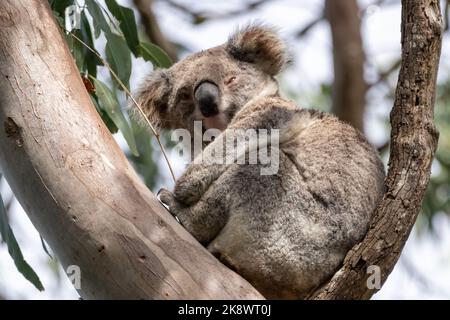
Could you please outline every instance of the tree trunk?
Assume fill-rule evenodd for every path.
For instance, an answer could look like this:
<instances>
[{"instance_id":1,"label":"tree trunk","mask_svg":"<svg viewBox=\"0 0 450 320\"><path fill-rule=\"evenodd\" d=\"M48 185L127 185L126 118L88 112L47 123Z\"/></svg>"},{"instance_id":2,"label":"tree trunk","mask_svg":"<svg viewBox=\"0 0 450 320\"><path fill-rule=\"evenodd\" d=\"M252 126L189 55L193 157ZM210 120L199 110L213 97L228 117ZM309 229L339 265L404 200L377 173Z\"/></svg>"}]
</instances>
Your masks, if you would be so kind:
<instances>
[{"instance_id":1,"label":"tree trunk","mask_svg":"<svg viewBox=\"0 0 450 320\"><path fill-rule=\"evenodd\" d=\"M180 226L158 202L137 176L95 110L87 93L63 38L53 18L46 0L0 0L0 124L4 127L0 131L0 165L13 191L35 226L48 242L64 266L77 265L81 270L81 284L80 295L84 298L168 299L257 299L263 297L242 278L225 267Z\"/></svg>"},{"instance_id":2,"label":"tree trunk","mask_svg":"<svg viewBox=\"0 0 450 320\"><path fill-rule=\"evenodd\" d=\"M354 299L369 298L378 290L368 288L367 283L368 277L373 275L369 266L376 266L380 268L381 285L386 280L398 259L417 217L429 181L431 167L438 139L438 132L433 122L435 98L436 80L440 56L443 24L438 0L402 0L402 60L394 105L391 114L391 144L388 174L386 180L386 192L374 215L370 229L364 240L348 253L343 266L335 275L330 282L313 296L317 299Z\"/></svg>"},{"instance_id":3,"label":"tree trunk","mask_svg":"<svg viewBox=\"0 0 450 320\"><path fill-rule=\"evenodd\" d=\"M351 124L356 128L363 132L364 125L365 97L367 89L367 85L364 78L364 67L365 57L360 30L361 26L360 11L356 0L347 0L343 1L329 0L325 0L325 15L330 24L333 47L334 73L334 80L332 92L332 112L342 120Z\"/></svg>"}]
</instances>

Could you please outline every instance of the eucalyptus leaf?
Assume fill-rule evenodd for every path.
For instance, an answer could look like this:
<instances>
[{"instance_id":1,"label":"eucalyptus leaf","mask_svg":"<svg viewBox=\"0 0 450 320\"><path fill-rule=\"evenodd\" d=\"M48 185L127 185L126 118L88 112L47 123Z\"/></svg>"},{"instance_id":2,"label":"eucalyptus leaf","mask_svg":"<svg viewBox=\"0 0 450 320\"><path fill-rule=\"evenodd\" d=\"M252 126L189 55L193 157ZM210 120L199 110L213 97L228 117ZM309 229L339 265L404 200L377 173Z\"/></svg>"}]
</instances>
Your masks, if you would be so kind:
<instances>
[{"instance_id":1,"label":"eucalyptus leaf","mask_svg":"<svg viewBox=\"0 0 450 320\"><path fill-rule=\"evenodd\" d=\"M127 88L129 88L129 81L131 74L132 64L130 51L125 41L121 36L112 33L107 36L106 53L106 59L112 69ZM122 86L118 86L119 89L123 90Z\"/></svg>"},{"instance_id":2,"label":"eucalyptus leaf","mask_svg":"<svg viewBox=\"0 0 450 320\"><path fill-rule=\"evenodd\" d=\"M139 47L140 47L142 57L147 61L150 61L155 67L160 68L169 68L172 64L172 62L169 56L159 47L158 46L151 43L145 42L141 42Z\"/></svg>"},{"instance_id":3,"label":"eucalyptus leaf","mask_svg":"<svg viewBox=\"0 0 450 320\"><path fill-rule=\"evenodd\" d=\"M70 34L65 34L67 44L70 51L76 63L77 67L80 71L81 72L83 72L84 61L85 57L84 50L84 46ZM76 36L81 38L81 34L80 30L73 30L72 33Z\"/></svg>"},{"instance_id":4,"label":"eucalyptus leaf","mask_svg":"<svg viewBox=\"0 0 450 320\"><path fill-rule=\"evenodd\" d=\"M65 27L64 19L60 14L59 12L55 11L53 11L53 15L59 26L64 29Z\"/></svg>"},{"instance_id":5,"label":"eucalyptus leaf","mask_svg":"<svg viewBox=\"0 0 450 320\"><path fill-rule=\"evenodd\" d=\"M50 0L49 3L53 11L56 11L62 17L66 16L65 15L65 9L69 6L74 4L75 2L75 0Z\"/></svg>"},{"instance_id":6,"label":"eucalyptus leaf","mask_svg":"<svg viewBox=\"0 0 450 320\"><path fill-rule=\"evenodd\" d=\"M129 48L137 58L139 55L139 41L136 21L133 10L129 8L122 6L118 5L115 0L106 0L105 2L108 8L111 13L119 22L119 26L124 36Z\"/></svg>"},{"instance_id":7,"label":"eucalyptus leaf","mask_svg":"<svg viewBox=\"0 0 450 320\"><path fill-rule=\"evenodd\" d=\"M102 30L106 35L112 33L109 24L106 19L100 6L97 4L95 0L85 0L85 5L86 3L87 8L93 19L94 28L94 32L95 38L99 38L100 34Z\"/></svg>"},{"instance_id":8,"label":"eucalyptus leaf","mask_svg":"<svg viewBox=\"0 0 450 320\"><path fill-rule=\"evenodd\" d=\"M119 129L127 142L130 149L133 155L137 156L139 155L133 133L126 119L121 110L118 102L116 97L110 89L102 82L90 76L92 82L94 82L96 90L96 94L98 98L98 102L101 109L105 110L108 115Z\"/></svg>"},{"instance_id":9,"label":"eucalyptus leaf","mask_svg":"<svg viewBox=\"0 0 450 320\"><path fill-rule=\"evenodd\" d=\"M2 238L6 243L8 247L8 251L15 264L18 271L40 291L45 290L39 278L29 264L25 261L22 253L15 237L12 230L9 225L3 200L0 194L0 234Z\"/></svg>"},{"instance_id":10,"label":"eucalyptus leaf","mask_svg":"<svg viewBox=\"0 0 450 320\"><path fill-rule=\"evenodd\" d=\"M143 177L144 181L148 188L152 190L155 187L158 176L158 169L156 164L153 158L153 150L151 142L152 140L152 136L147 128L140 125L135 119L131 119L131 125L135 139L136 139L139 155L138 157L134 156L131 157L132 162L137 172Z\"/></svg>"},{"instance_id":11,"label":"eucalyptus leaf","mask_svg":"<svg viewBox=\"0 0 450 320\"><path fill-rule=\"evenodd\" d=\"M118 132L118 128L117 127L114 123L113 121L108 115L105 110L102 109L99 105L96 97L91 95L91 99L97 111L110 132L113 134Z\"/></svg>"},{"instance_id":12,"label":"eucalyptus leaf","mask_svg":"<svg viewBox=\"0 0 450 320\"><path fill-rule=\"evenodd\" d=\"M86 56L85 61L84 69L92 76L96 77L97 73L97 66L102 65L102 61L92 52L88 48L84 47L84 51ZM81 12L81 27L82 39L91 49L95 50L92 32L90 24L86 16L85 10Z\"/></svg>"}]
</instances>

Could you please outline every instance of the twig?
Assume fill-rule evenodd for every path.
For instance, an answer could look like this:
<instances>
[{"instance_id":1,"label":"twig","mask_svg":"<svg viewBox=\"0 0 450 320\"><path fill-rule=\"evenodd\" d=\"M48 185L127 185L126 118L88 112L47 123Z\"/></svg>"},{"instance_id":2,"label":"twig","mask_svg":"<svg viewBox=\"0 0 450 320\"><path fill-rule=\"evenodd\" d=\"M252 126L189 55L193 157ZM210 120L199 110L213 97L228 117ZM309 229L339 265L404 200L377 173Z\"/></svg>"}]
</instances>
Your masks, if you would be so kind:
<instances>
[{"instance_id":1,"label":"twig","mask_svg":"<svg viewBox=\"0 0 450 320\"><path fill-rule=\"evenodd\" d=\"M411 277L417 281L419 285L423 287L425 290L430 291L438 292L447 296L450 294L446 289L435 284L430 285L430 279L429 279L419 270L417 268L411 260L404 255L400 258L400 262L406 271L409 275Z\"/></svg>"},{"instance_id":2,"label":"twig","mask_svg":"<svg viewBox=\"0 0 450 320\"><path fill-rule=\"evenodd\" d=\"M168 41L161 31L156 17L151 6L153 0L132 0L135 6L140 15L141 21L144 26L145 31L150 41L155 44L162 48L170 57L174 61L178 61L178 53L179 49L172 43Z\"/></svg>"},{"instance_id":3,"label":"twig","mask_svg":"<svg viewBox=\"0 0 450 320\"><path fill-rule=\"evenodd\" d=\"M296 37L300 38L305 36L307 33L319 23L324 20L325 17L324 14L321 14L320 16L311 21L299 31L297 32Z\"/></svg>"},{"instance_id":4,"label":"twig","mask_svg":"<svg viewBox=\"0 0 450 320\"><path fill-rule=\"evenodd\" d=\"M378 79L374 82L369 84L368 86L371 87L375 86L383 82L385 82L388 77L400 67L401 63L401 59L398 59L386 70L379 73Z\"/></svg>"},{"instance_id":5,"label":"twig","mask_svg":"<svg viewBox=\"0 0 450 320\"><path fill-rule=\"evenodd\" d=\"M223 13L206 12L198 11L199 12L194 11L188 7L176 1L170 0L165 0L162 2L165 2L171 6L189 15L193 18L194 22L199 23L212 19L216 20L217 19L223 19L235 17L237 15L245 14L249 11L253 10L273 0L258 0L251 2L247 3L244 8L233 10Z\"/></svg>"}]
</instances>

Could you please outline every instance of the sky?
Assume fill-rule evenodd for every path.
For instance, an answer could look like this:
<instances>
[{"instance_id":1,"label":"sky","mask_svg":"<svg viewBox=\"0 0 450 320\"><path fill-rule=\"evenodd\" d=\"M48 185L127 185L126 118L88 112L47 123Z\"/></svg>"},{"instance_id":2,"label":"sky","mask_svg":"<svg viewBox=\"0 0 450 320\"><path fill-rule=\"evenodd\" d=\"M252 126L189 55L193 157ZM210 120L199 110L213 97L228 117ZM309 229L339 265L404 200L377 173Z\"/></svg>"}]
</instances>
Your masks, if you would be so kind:
<instances>
[{"instance_id":1,"label":"sky","mask_svg":"<svg viewBox=\"0 0 450 320\"><path fill-rule=\"evenodd\" d=\"M326 106L314 105L317 101L316 97L322 83L332 81L333 73L329 28L325 22L320 23L305 37L299 40L291 36L310 21L316 18L322 9L323 0L273 0L251 13L231 18L208 22L199 26L192 26L187 17L161 1L155 0L155 10L163 33L171 40L182 43L193 52L223 43L236 27L254 21L259 21L276 26L282 36L288 43L288 48L294 59L294 63L279 77L285 93L295 92L296 102L303 107L327 108ZM450 217L443 215L437 215L433 222L434 232L419 233L413 230L400 259L384 286L373 298L378 299L450 299ZM12 299L77 299L78 295L65 275L62 269L56 262L52 262L42 248L38 232L34 228L19 203L15 201L12 208L11 224L25 257L40 277L46 290L40 293L17 272L5 245L0 245L0 294ZM367 81L373 79L378 68L385 68L400 57L400 1L386 1L391 4L381 8L371 5L372 1L365 0L360 2L361 7L367 8L362 29L363 40L368 62L366 73ZM386 126L386 119L393 102L383 98L385 89L377 88L367 93L368 107L366 117L366 134L371 142L376 145L384 143L388 137ZM198 1L176 0L196 7L207 8L220 12L226 9L234 8L242 2L235 0L218 2L211 0ZM450 68L450 41L448 34L444 40L439 79L447 78ZM135 58L131 83L133 89L153 67ZM172 184L168 174L157 184L155 191L163 186L171 188ZM0 190L6 200L11 193L7 184L3 183ZM177 177L185 168L177 162L175 166ZM126 150L126 145L120 135L115 135L119 144ZM396 81L396 74L389 79L393 85ZM165 164L159 158L160 168L165 168ZM119 1L125 5L129 5L129 1Z\"/></svg>"}]
</instances>

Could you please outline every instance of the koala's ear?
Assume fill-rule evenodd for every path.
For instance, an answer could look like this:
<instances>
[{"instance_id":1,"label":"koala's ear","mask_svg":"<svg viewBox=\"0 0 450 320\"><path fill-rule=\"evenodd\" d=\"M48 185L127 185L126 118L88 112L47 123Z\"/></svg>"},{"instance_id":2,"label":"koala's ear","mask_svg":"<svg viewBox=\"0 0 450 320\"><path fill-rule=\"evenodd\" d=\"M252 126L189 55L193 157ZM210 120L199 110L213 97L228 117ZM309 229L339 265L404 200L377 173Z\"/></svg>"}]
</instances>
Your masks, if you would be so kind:
<instances>
[{"instance_id":1,"label":"koala's ear","mask_svg":"<svg viewBox=\"0 0 450 320\"><path fill-rule=\"evenodd\" d=\"M157 69L148 76L140 86L135 95L136 101L141 107L144 113L153 125L163 128L167 128L167 123L164 119L168 109L169 98L172 86L171 84L169 72L164 69ZM137 115L136 107L134 114Z\"/></svg>"},{"instance_id":2,"label":"koala's ear","mask_svg":"<svg viewBox=\"0 0 450 320\"><path fill-rule=\"evenodd\" d=\"M286 62L286 54L285 45L272 28L263 26L254 25L250 25L236 32L231 36L226 44L226 50L235 59L247 62L253 63L263 71L272 76L276 75L282 68Z\"/></svg>"}]
</instances>

